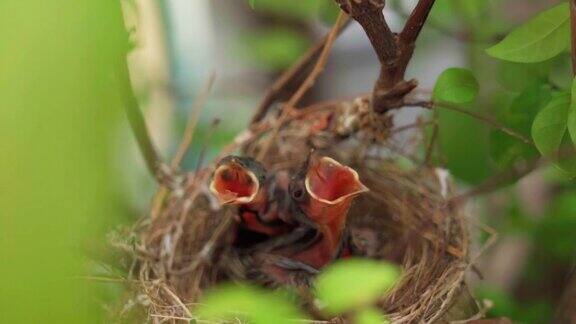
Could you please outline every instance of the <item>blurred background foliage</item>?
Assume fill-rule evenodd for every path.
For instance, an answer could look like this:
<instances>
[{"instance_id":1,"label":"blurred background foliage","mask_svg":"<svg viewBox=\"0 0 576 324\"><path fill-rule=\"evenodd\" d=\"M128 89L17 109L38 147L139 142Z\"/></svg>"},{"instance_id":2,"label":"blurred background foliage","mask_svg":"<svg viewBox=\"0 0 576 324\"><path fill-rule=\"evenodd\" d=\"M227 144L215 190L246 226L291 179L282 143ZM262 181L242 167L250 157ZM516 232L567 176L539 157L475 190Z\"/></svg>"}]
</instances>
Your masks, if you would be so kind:
<instances>
[{"instance_id":1,"label":"blurred background foliage","mask_svg":"<svg viewBox=\"0 0 576 324\"><path fill-rule=\"evenodd\" d=\"M122 112L122 95L116 82L125 54L133 48L128 60L135 93L144 111L154 139L164 157L171 157L177 146L192 103L210 72L214 69L218 81L202 114L191 150L182 167L191 171L203 160L209 160L244 127L259 99L275 77L321 36L326 33L338 10L331 0L261 0L239 1L217 0L135 0L131 1L73 0L32 2L7 0L0 1L0 94L0 253L0 323L75 323L102 322L110 309L122 295L121 274L106 265L106 234L121 223L129 224L144 215L154 188L139 156ZM518 181L511 178L500 190L476 199L469 207L472 215L499 232L499 240L483 257L478 267L485 280L472 279L478 297L493 300L494 306L488 313L527 323L549 323L574 261L576 240L576 189L571 175L549 164ZM485 50L502 40L513 28L562 1L552 0L438 0L422 36L407 76L419 79L423 90L431 91L439 74L448 67L470 68L481 88L477 100L462 106L469 111L491 117L530 139L532 122L557 91L569 91L571 82L569 54L565 51L540 63L510 63L488 56ZM461 113L440 109L440 149L435 162L447 168L466 190L525 161L531 161L540 155L534 147L511 138L483 122ZM376 59L363 32L353 23L337 41L325 73L303 103L327 99L347 99L370 90L378 72ZM389 0L385 12L393 29L398 30L415 1ZM218 127L213 126L214 117L222 119ZM114 279L103 283L96 278Z\"/></svg>"}]
</instances>

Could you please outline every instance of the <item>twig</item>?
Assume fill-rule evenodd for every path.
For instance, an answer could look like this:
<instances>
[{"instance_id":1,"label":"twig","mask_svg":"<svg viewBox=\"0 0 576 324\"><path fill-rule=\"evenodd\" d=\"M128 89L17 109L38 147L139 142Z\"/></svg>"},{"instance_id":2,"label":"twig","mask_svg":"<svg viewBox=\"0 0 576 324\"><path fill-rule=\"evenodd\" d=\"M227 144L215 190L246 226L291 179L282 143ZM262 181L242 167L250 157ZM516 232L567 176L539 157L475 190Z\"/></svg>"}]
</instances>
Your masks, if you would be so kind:
<instances>
[{"instance_id":1,"label":"twig","mask_svg":"<svg viewBox=\"0 0 576 324\"><path fill-rule=\"evenodd\" d=\"M335 0L340 6L345 11L362 26L370 41L376 53L381 64L380 73L373 90L372 97L372 107L375 112L382 113L395 108L399 108L403 98L417 86L416 80L405 81L404 76L407 66L412 57L416 40L427 18L435 0L420 0L409 17L403 31L396 37L391 31L382 12L385 2L384 0Z\"/></svg>"},{"instance_id":2,"label":"twig","mask_svg":"<svg viewBox=\"0 0 576 324\"><path fill-rule=\"evenodd\" d=\"M435 2L435 0L420 0L408 18L406 23L402 31L399 35L399 51L396 72L394 77L396 82L403 80L407 66L413 55L416 41L424 25Z\"/></svg>"},{"instance_id":3,"label":"twig","mask_svg":"<svg viewBox=\"0 0 576 324\"><path fill-rule=\"evenodd\" d=\"M212 72L206 81L202 89L194 102L192 106L190 115L187 122L183 137L180 144L177 152L171 163L171 167L173 170L177 169L184 158L192 142L194 134L199 117L200 113L206 102L209 94L213 86L215 79L215 74L216 73Z\"/></svg>"},{"instance_id":4,"label":"twig","mask_svg":"<svg viewBox=\"0 0 576 324\"><path fill-rule=\"evenodd\" d=\"M329 33L327 41L312 71L293 96L288 101L282 109L282 114L276 122L275 120L275 128L259 154L259 160L261 160L268 152L272 144L276 139L278 132L285 121L293 112L297 104L302 97L313 85L316 79L323 70L339 29L346 16L343 12L340 12L336 21L330 33Z\"/></svg>"},{"instance_id":5,"label":"twig","mask_svg":"<svg viewBox=\"0 0 576 324\"><path fill-rule=\"evenodd\" d=\"M426 165L431 165L434 149L438 140L439 127L438 122L438 110L433 111L434 119L434 123L431 137L427 148L426 151L425 161Z\"/></svg>"},{"instance_id":6,"label":"twig","mask_svg":"<svg viewBox=\"0 0 576 324\"><path fill-rule=\"evenodd\" d=\"M215 118L212 122L210 130L207 135L204 144L198 157L198 159L196 167L194 174L197 175L199 174L206 155L207 150L211 140L215 133L217 128L221 121L219 118Z\"/></svg>"},{"instance_id":7,"label":"twig","mask_svg":"<svg viewBox=\"0 0 576 324\"><path fill-rule=\"evenodd\" d=\"M482 121L498 130L499 130L529 145L534 146L534 144L532 140L519 133L495 120L490 117L482 115L477 113L447 102L434 102L431 104L435 107L443 108L461 113ZM429 104L425 104L419 107L425 107ZM414 104L415 107L419 105Z\"/></svg>"},{"instance_id":8,"label":"twig","mask_svg":"<svg viewBox=\"0 0 576 324\"><path fill-rule=\"evenodd\" d=\"M284 72L274 83L265 95L251 121L252 125L262 120L274 102L287 99L293 94L316 63L329 39L330 33L314 45L289 69ZM338 27L336 32L338 36L349 24L350 20L347 15Z\"/></svg>"},{"instance_id":9,"label":"twig","mask_svg":"<svg viewBox=\"0 0 576 324\"><path fill-rule=\"evenodd\" d=\"M204 85L192 104L191 110L182 139L177 152L171 162L170 166L172 173L176 171L184 158L192 142L198 119L201 111L204 106L215 81L215 74L213 71L209 76ZM160 187L153 199L151 211L151 218L154 219L159 215L163 203L168 191L167 186L160 186Z\"/></svg>"},{"instance_id":10,"label":"twig","mask_svg":"<svg viewBox=\"0 0 576 324\"><path fill-rule=\"evenodd\" d=\"M159 173L162 163L150 137L145 121L145 120L139 107L139 103L134 94L131 84L127 62L125 61L120 64L121 68L117 76L126 114L133 133L135 137L148 169L152 176L160 183L163 182Z\"/></svg>"},{"instance_id":11,"label":"twig","mask_svg":"<svg viewBox=\"0 0 576 324\"><path fill-rule=\"evenodd\" d=\"M296 107L296 106L300 100L304 95L314 84L317 78L323 71L327 61L328 57L333 45L341 25L346 16L344 13L340 12L334 25L331 31L328 36L326 43L312 71L311 72L298 89L287 102L286 106L289 110Z\"/></svg>"},{"instance_id":12,"label":"twig","mask_svg":"<svg viewBox=\"0 0 576 324\"><path fill-rule=\"evenodd\" d=\"M397 44L394 36L387 23L382 12L385 4L385 0L336 0L340 7L362 26L370 41L375 51L382 66L379 82L391 81L391 69L395 67L396 51Z\"/></svg>"}]
</instances>

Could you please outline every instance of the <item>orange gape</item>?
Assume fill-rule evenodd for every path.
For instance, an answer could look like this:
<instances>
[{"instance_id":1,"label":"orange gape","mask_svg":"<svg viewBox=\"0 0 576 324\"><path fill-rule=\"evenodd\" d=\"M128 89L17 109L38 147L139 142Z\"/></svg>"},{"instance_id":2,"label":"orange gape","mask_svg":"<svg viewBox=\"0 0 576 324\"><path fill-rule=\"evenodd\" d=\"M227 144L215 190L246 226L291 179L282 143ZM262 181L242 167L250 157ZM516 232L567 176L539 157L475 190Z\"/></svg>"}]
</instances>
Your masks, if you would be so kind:
<instances>
[{"instance_id":1,"label":"orange gape","mask_svg":"<svg viewBox=\"0 0 576 324\"><path fill-rule=\"evenodd\" d=\"M282 223L278 218L278 209L271 208L273 204L269 199L268 194L270 187L275 185L274 181L266 181L266 171L259 163L252 159L244 157L228 156L220 161L217 165L210 184L210 189L223 205L237 205L239 208L239 216L243 227L247 230L271 236L277 235L287 231L291 228Z\"/></svg>"},{"instance_id":2,"label":"orange gape","mask_svg":"<svg viewBox=\"0 0 576 324\"><path fill-rule=\"evenodd\" d=\"M304 179L295 179L291 191L294 202L317 229L319 235L317 241L304 250L294 251L287 247L278 253L290 259L307 265L319 270L333 260L337 255L341 242L347 214L353 200L357 195L368 190L360 181L357 172L351 168L343 165L328 157L320 158L312 158L309 162L305 173L303 173Z\"/></svg>"}]
</instances>

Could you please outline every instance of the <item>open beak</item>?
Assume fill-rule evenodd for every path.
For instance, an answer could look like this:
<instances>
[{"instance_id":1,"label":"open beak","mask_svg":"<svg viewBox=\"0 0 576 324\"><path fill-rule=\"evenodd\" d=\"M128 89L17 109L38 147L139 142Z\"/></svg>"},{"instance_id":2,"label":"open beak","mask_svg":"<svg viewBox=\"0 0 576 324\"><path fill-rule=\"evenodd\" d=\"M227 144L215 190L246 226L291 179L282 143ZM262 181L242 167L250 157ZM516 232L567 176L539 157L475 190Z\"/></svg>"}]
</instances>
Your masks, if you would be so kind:
<instances>
[{"instance_id":1,"label":"open beak","mask_svg":"<svg viewBox=\"0 0 576 324\"><path fill-rule=\"evenodd\" d=\"M210 184L210 190L219 200L221 204L244 204L252 202L258 193L260 188L260 183L255 173L245 166L232 159L231 160L219 165L214 172Z\"/></svg>"},{"instance_id":2,"label":"open beak","mask_svg":"<svg viewBox=\"0 0 576 324\"><path fill-rule=\"evenodd\" d=\"M338 205L350 201L358 194L368 191L368 188L360 181L358 173L353 169L347 166L343 165L331 158L327 157L313 158L309 166L305 181L305 188L312 199L327 205Z\"/></svg>"}]
</instances>

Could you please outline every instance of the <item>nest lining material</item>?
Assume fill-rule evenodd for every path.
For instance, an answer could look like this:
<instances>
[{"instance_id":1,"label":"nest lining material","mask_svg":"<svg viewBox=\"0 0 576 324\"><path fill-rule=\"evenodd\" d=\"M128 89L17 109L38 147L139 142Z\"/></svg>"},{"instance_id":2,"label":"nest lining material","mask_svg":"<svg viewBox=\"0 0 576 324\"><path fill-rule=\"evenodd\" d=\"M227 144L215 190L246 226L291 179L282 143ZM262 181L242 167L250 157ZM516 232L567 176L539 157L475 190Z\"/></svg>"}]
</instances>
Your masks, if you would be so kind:
<instances>
[{"instance_id":1,"label":"nest lining material","mask_svg":"<svg viewBox=\"0 0 576 324\"><path fill-rule=\"evenodd\" d=\"M256 157L270 169L290 169L298 166L312 148L354 167L370 192L356 201L349 214L347 226L355 241L355 235L369 228L376 229L370 234L377 237L378 246L357 247L358 253L373 258L385 259L400 264L403 270L402 280L379 305L394 323L436 322L440 320L465 288L464 277L470 266L468 237L466 220L461 210L447 203L452 192L450 181L437 169L415 165L406 167L399 163L399 154L394 147L393 124L390 116L374 118L366 108L368 104L364 97L352 102L344 102L313 106L283 121L273 116L260 123L246 135L242 135L232 149L240 148L245 155ZM249 277L231 250L234 209L221 208L208 191L208 182L212 169L208 167L196 174L187 175L180 186L170 193L157 217L146 222L137 233L141 241L133 250L136 261L133 267L133 276L139 282L135 286L145 303L149 315L156 319L189 319L194 317L190 310L205 290L224 280L246 281Z\"/></svg>"}]
</instances>

